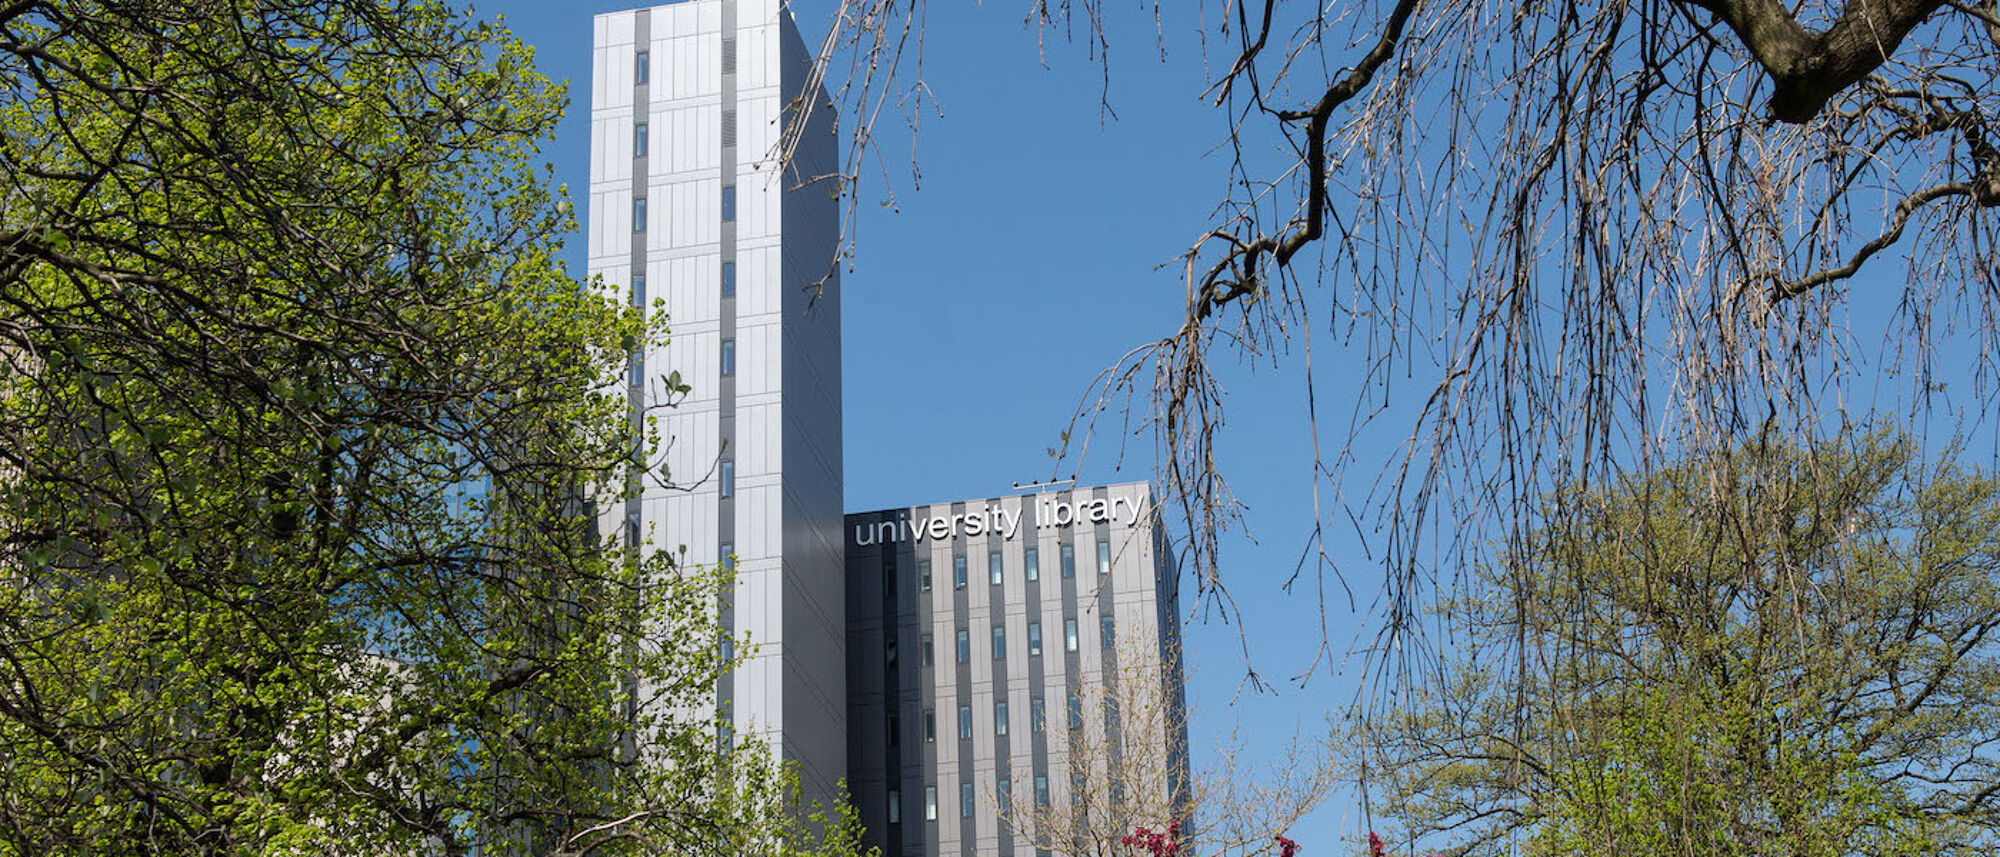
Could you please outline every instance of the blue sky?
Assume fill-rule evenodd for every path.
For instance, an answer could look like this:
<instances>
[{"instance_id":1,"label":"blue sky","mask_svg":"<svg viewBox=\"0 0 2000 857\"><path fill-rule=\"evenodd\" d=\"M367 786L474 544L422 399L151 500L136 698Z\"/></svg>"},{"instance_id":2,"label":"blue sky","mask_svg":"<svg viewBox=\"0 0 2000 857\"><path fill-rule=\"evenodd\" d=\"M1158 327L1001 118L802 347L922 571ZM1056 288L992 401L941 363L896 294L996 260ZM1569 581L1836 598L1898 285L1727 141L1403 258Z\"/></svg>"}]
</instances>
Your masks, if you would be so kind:
<instances>
[{"instance_id":1,"label":"blue sky","mask_svg":"<svg viewBox=\"0 0 2000 857\"><path fill-rule=\"evenodd\" d=\"M917 144L922 186L912 187L905 131L880 128L895 208L883 207L884 173L867 175L853 266L842 274L847 496L850 511L1011 492L1010 485L1049 477L1049 454L1095 376L1128 350L1173 330L1184 289L1171 263L1203 225L1223 188L1226 163L1209 154L1224 138L1223 119L1202 105L1203 61L1186 28L1167 21L1169 55L1162 61L1148 15L1130 15L1113 35L1108 97L1116 119L1099 110L1105 80L1082 46L1053 41L1043 51L1021 17L1026 4L943 2L930 8L925 77L938 107L924 116ZM1322 732L1326 715L1352 701L1354 684L1322 674L1302 688L1281 681L1307 668L1319 640L1319 599L1280 591L1312 525L1310 453L1299 374L1267 364L1226 370L1232 421L1222 453L1256 542L1234 533L1225 546L1225 568L1249 627L1199 617L1188 627L1196 764L1232 729L1240 730L1252 765L1283 765L1287 737ZM571 112L546 156L579 201L586 185L590 16L643 3L514 1L477 3L478 14L499 14L536 48L541 71L571 86ZM1149 436L1131 437L1121 461L1116 436L1099 438L1077 476L1085 483L1148 479L1154 463ZM1310 854L1348 853L1361 828L1349 803L1340 799L1291 832ZM797 13L810 42L825 34L831 3L800 3ZM1356 627L1344 596L1328 606L1337 646L1350 644ZM1280 684L1276 694L1240 693L1248 636L1250 665ZM571 246L571 270L582 271L579 239Z\"/></svg>"}]
</instances>

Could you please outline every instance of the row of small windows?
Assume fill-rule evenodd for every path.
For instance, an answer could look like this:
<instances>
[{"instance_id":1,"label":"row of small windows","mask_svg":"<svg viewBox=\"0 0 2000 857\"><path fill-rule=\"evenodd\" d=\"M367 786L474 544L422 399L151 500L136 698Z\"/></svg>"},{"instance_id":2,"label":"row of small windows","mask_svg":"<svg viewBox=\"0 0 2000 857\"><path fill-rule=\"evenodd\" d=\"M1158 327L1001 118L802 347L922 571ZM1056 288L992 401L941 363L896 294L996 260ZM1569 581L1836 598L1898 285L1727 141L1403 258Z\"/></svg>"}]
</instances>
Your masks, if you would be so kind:
<instances>
[{"instance_id":1,"label":"row of small windows","mask_svg":"<svg viewBox=\"0 0 2000 857\"><path fill-rule=\"evenodd\" d=\"M961 628L956 631L955 642L956 662L969 664L972 652L971 639L968 629ZM1043 654L1043 635L1040 621L1027 624L1027 648L1030 656L1038 657ZM1077 652L1079 648L1078 620L1072 616L1064 619L1064 647L1066 652ZM996 625L991 630L991 650L993 660L1004 660L1006 656L1006 638L1005 627ZM1110 614L1102 616L1100 627L1102 647L1110 648L1115 640L1115 622ZM928 667L934 665L934 645L931 635L924 634L921 643L921 665ZM897 661L896 643L892 640L888 643L885 656L889 666L894 667Z\"/></svg>"},{"instance_id":2,"label":"row of small windows","mask_svg":"<svg viewBox=\"0 0 2000 857\"><path fill-rule=\"evenodd\" d=\"M988 552L989 580L993 586L1004 583L1004 562L1002 552L996 549ZM957 554L953 556L953 588L962 589L968 585L968 561L965 555ZM1039 581L1039 548L1029 547L1024 550L1025 580ZM1067 578L1075 577L1074 544L1060 544L1060 564L1062 577ZM1097 572L1101 576L1109 576L1111 568L1111 544L1103 541L1096 543ZM921 591L929 591L932 587L931 560L918 559L918 578Z\"/></svg>"},{"instance_id":3,"label":"row of small windows","mask_svg":"<svg viewBox=\"0 0 2000 857\"><path fill-rule=\"evenodd\" d=\"M632 231L636 233L645 231L648 223L648 198L643 196L633 198L632 207ZM736 188L732 185L722 187L722 221L733 222L736 218ZM725 274L725 294L733 294L733 270L727 270Z\"/></svg>"},{"instance_id":4,"label":"row of small windows","mask_svg":"<svg viewBox=\"0 0 2000 857\"><path fill-rule=\"evenodd\" d=\"M635 50L634 61L634 86L648 85L650 81L650 51L645 49ZM724 38L721 43L722 70L726 73L734 72L736 64L736 40L732 38Z\"/></svg>"},{"instance_id":5,"label":"row of small windows","mask_svg":"<svg viewBox=\"0 0 2000 857\"><path fill-rule=\"evenodd\" d=\"M634 307L643 307L648 297L646 272L640 270L632 273L632 301ZM736 293L736 264L732 262L723 262L721 270L721 289L723 298L734 297Z\"/></svg>"},{"instance_id":6,"label":"row of small windows","mask_svg":"<svg viewBox=\"0 0 2000 857\"><path fill-rule=\"evenodd\" d=\"M963 780L960 785L961 818L971 819L975 814L976 796L974 784ZM1048 776L1038 772L1034 777L1034 798L1037 806L1046 808L1050 802ZM938 817L938 797L936 785L926 785L924 815L925 821L936 821ZM901 794L899 789L889 789L888 794L888 823L901 824ZM1011 778L1001 775L996 780L996 795L999 803L1004 806L1012 804Z\"/></svg>"},{"instance_id":7,"label":"row of small windows","mask_svg":"<svg viewBox=\"0 0 2000 857\"><path fill-rule=\"evenodd\" d=\"M1030 699L1029 717L1031 732L1039 734L1046 731L1045 707L1043 697L1035 696ZM1010 735L1009 703L1003 699L994 701L994 730L997 737ZM962 703L958 708L958 734L961 741L970 741L974 737L972 705ZM923 716L924 742L934 744L937 735L935 709L925 709ZM1073 694L1069 698L1069 719L1071 728L1082 729L1082 709L1080 699ZM900 745L900 718L891 715L889 722L889 738L891 745Z\"/></svg>"}]
</instances>

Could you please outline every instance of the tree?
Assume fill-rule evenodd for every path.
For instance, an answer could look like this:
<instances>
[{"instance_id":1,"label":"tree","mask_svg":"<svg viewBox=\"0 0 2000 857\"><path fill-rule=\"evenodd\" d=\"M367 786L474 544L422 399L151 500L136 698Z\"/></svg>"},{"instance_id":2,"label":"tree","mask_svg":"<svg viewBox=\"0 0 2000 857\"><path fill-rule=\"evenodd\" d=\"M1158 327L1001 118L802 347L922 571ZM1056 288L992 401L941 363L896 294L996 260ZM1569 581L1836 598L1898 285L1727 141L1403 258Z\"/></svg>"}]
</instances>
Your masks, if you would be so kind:
<instances>
[{"instance_id":1,"label":"tree","mask_svg":"<svg viewBox=\"0 0 2000 857\"><path fill-rule=\"evenodd\" d=\"M1451 854L1966 855L1991 853L2000 842L2000 701L2000 478L1943 461L1927 465L1907 440L1875 434L1840 450L1754 445L1621 479L1581 499L1582 515L1558 517L1535 531L1522 550L1482 573L1505 598L1450 600L1437 611L1457 644L1440 677L1391 711L1353 728L1362 759L1380 785L1381 807L1417 843L1449 845Z\"/></svg>"},{"instance_id":2,"label":"tree","mask_svg":"<svg viewBox=\"0 0 2000 857\"><path fill-rule=\"evenodd\" d=\"M0 506L0 854L508 854L734 853L815 847L793 818L788 779L753 742L729 752L714 722L712 688L725 669L713 609L723 576L597 536L590 505L624 487L635 455L614 376L632 346L662 331L564 275L554 256L571 218L528 161L561 112L562 95L531 69L529 50L499 27L421 0L25 2L0 10ZM853 832L833 818L829 851Z\"/></svg>"},{"instance_id":3,"label":"tree","mask_svg":"<svg viewBox=\"0 0 2000 857\"><path fill-rule=\"evenodd\" d=\"M2000 161L1992 124L2000 112L2000 16L1991 0L1824 0L1788 5L1755 0L1601 0L1527 3L1403 0L1333 6L1272 0L1221 0L1182 20L1154 3L1163 47L1204 52L1229 190L1211 211L1188 212L1189 247L1162 299L1186 302L1184 320L1104 375L1080 417L1154 434L1165 502L1181 507L1204 593L1221 584L1220 535L1240 513L1217 462L1228 408L1215 372L1228 356L1289 361L1321 392L1354 397L1345 424L1311 426L1322 510L1303 574L1326 577L1376 565L1398 651L1421 651L1424 593L1453 586L1449 575L1496 545L1516 550L1547 495L1585 491L1605 475L1776 431L1803 443L1851 409L1988 408L1995 284ZM848 0L821 58L846 73L847 116L874 116L877 105L922 110L919 0ZM1080 32L1101 58L1115 4L1030 2L1027 17L1039 28ZM1368 550L1335 553L1326 537L1355 530ZM1339 378L1312 372L1332 341ZM1851 288L1867 304L1848 316Z\"/></svg>"},{"instance_id":4,"label":"tree","mask_svg":"<svg viewBox=\"0 0 2000 857\"><path fill-rule=\"evenodd\" d=\"M1167 653L1128 645L1119 647L1112 676L1074 688L1063 712L1048 713L1052 784L991 795L1005 830L1034 848L1070 855L1106 857L1158 854L1164 857L1287 855L1282 834L1326 799L1342 775L1328 744L1295 739L1283 765L1254 769L1233 744L1213 748L1214 764L1193 768L1187 744L1189 713L1178 682L1162 678L1181 669L1180 658L1170 642Z\"/></svg>"}]
</instances>

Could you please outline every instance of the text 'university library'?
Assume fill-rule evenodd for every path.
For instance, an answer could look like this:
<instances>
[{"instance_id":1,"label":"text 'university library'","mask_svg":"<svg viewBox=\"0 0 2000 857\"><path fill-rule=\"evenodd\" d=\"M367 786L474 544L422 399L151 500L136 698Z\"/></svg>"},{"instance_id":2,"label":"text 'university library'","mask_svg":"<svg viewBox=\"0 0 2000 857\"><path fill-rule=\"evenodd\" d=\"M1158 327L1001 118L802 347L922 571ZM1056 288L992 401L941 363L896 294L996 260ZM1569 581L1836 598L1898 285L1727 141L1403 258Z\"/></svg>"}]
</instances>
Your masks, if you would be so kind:
<instances>
[{"instance_id":1,"label":"text 'university library'","mask_svg":"<svg viewBox=\"0 0 2000 857\"><path fill-rule=\"evenodd\" d=\"M1107 797L1173 806L1187 785L1174 563L1147 485L1131 483L842 514L840 287L834 267L841 203L822 186L802 187L798 177L837 174L836 117L809 74L812 55L779 0L690 0L595 17L592 79L588 251L590 272L628 291L634 306L660 305L672 313L672 342L633 356L627 389L633 415L662 439L657 465L674 474L707 474L697 485L647 489L603 515L602 525L622 532L671 534L696 564L735 558L736 588L721 606L724 632L756 641L756 650L717 690L718 711L738 734L759 734L797 768L809 799L833 801L844 781L871 843L888 855L1061 854L1021 833L1001 816ZM1171 716L1123 719L1108 688L1139 683ZM808 96L817 103L786 171L776 161L783 122ZM666 407L670 371L691 388ZM1127 769L1165 771L1158 777L1119 776ZM1118 794L1089 796L1109 781Z\"/></svg>"}]
</instances>

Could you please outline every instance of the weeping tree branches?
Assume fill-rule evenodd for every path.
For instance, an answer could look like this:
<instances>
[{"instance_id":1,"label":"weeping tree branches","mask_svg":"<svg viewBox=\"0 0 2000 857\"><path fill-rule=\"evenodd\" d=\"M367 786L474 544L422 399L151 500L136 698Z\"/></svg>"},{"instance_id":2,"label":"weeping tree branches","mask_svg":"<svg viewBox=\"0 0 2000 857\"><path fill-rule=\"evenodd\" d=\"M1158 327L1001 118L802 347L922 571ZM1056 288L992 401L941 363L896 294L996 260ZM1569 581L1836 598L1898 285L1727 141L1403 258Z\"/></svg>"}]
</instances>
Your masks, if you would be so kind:
<instances>
[{"instance_id":1,"label":"weeping tree branches","mask_svg":"<svg viewBox=\"0 0 2000 857\"><path fill-rule=\"evenodd\" d=\"M1189 247L1172 292L1186 304L1182 322L1102 376L1078 418L1152 433L1160 451L1164 494L1183 509L1203 592L1220 594L1219 532L1239 514L1214 450L1230 437L1215 367L1242 355L1284 355L1307 374L1321 520L1299 573L1324 579L1375 566L1392 637L1424 636L1418 603L1494 544L1518 544L1545 497L1583 491L1605 475L1769 432L1807 440L1855 406L1857 377L1886 408L1913 408L1935 399L1934 348L1958 318L1990 331L2000 272L1993 117L2000 116L2000 43L1993 4L1910 0L1830 0L1794 6L1749 0L1651 0L1508 4L1471 0L1398 0L1336 7L1268 0L1221 0L1182 20L1149 6L1169 50L1224 46L1207 87L1230 188L1211 211L1188 212ZM842 95L862 117L924 91L910 72L924 4L915 0L852 0L823 54L862 63ZM1069 8L1086 30L1117 10L1089 0ZM1368 555L1329 550L1325 532L1355 531ZM1327 393L1348 400L1346 420L1321 426ZM1313 368L1331 341L1342 369L1335 378ZM1856 366L1901 369L1885 390ZM1993 338L1973 334L1978 362L1991 366ZM1890 343L1866 355L1857 340ZM866 149L864 122L849 145Z\"/></svg>"}]
</instances>

